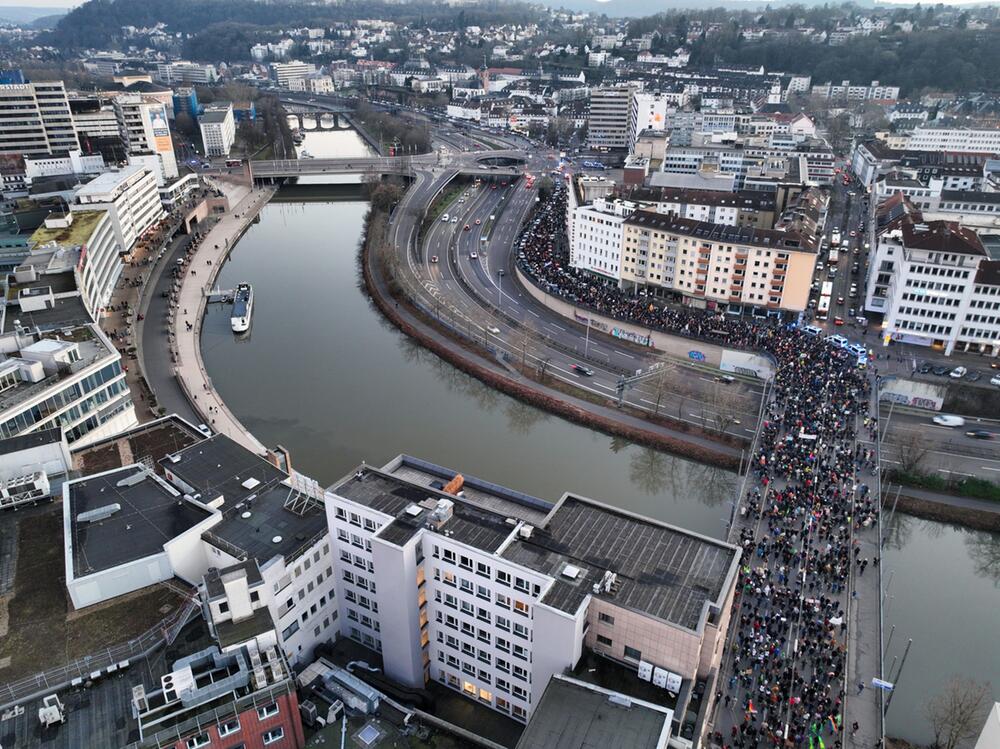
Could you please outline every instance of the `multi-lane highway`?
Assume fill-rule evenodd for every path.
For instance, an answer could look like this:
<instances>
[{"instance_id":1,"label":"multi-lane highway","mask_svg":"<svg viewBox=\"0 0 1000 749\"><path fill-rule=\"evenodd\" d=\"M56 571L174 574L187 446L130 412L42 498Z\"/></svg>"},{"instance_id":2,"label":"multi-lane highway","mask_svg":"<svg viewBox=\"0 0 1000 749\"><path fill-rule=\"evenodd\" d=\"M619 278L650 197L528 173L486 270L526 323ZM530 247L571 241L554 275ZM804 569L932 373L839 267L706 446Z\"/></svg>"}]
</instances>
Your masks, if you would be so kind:
<instances>
[{"instance_id":1,"label":"multi-lane highway","mask_svg":"<svg viewBox=\"0 0 1000 749\"><path fill-rule=\"evenodd\" d=\"M502 354L510 365L538 370L608 401L615 401L621 376L649 370L652 364L663 366L664 356L645 348L618 341L565 318L544 307L522 289L513 276L516 242L521 226L538 200L537 189L528 189L525 181L492 175L477 187L471 179L447 207L430 223L418 241L414 239L429 206L459 172L454 168L467 157L466 152L478 145L473 134L454 133L444 146L446 167L422 164L415 168L414 182L394 214L392 236L402 266L408 272L410 292L417 294L427 308L458 331ZM663 376L636 383L624 392L622 399L635 409L657 413L710 430L749 440L755 429L762 384L746 381L725 382L709 369L676 370L693 367L691 362L670 362ZM525 152L525 172L543 175L556 165L554 152L533 148Z\"/></svg>"}]
</instances>

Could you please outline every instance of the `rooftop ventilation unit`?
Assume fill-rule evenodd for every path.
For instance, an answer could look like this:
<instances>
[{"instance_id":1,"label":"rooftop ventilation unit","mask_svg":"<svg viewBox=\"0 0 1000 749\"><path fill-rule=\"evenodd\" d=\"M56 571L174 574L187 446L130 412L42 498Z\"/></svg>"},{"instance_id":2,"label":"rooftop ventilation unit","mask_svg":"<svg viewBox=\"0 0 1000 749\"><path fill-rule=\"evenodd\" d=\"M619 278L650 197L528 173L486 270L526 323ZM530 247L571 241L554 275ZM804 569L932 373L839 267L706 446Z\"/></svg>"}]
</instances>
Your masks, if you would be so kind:
<instances>
[{"instance_id":1,"label":"rooftop ventilation unit","mask_svg":"<svg viewBox=\"0 0 1000 749\"><path fill-rule=\"evenodd\" d=\"M530 539L534 530L533 526L529 525L522 525L518 530L518 535L523 539Z\"/></svg>"},{"instance_id":2,"label":"rooftop ventilation unit","mask_svg":"<svg viewBox=\"0 0 1000 749\"><path fill-rule=\"evenodd\" d=\"M428 522L434 529L439 529L453 517L454 509L454 503L450 500L442 498L438 500L434 509L429 516Z\"/></svg>"},{"instance_id":3,"label":"rooftop ventilation unit","mask_svg":"<svg viewBox=\"0 0 1000 749\"><path fill-rule=\"evenodd\" d=\"M116 482L116 487L121 488L134 486L140 483L147 478L147 474L145 470L141 470L126 477Z\"/></svg>"},{"instance_id":4,"label":"rooftop ventilation unit","mask_svg":"<svg viewBox=\"0 0 1000 749\"><path fill-rule=\"evenodd\" d=\"M87 511L81 513L77 515L77 523L90 523L99 522L109 518L122 509L120 503L114 503L103 506Z\"/></svg>"},{"instance_id":5,"label":"rooftop ventilation unit","mask_svg":"<svg viewBox=\"0 0 1000 749\"><path fill-rule=\"evenodd\" d=\"M412 518L415 518L421 515L422 511L420 507L414 504L411 504L405 508L405 514Z\"/></svg>"},{"instance_id":6,"label":"rooftop ventilation unit","mask_svg":"<svg viewBox=\"0 0 1000 749\"><path fill-rule=\"evenodd\" d=\"M608 700L613 704L626 708L631 708L632 702L630 698L620 693L614 693L609 696Z\"/></svg>"},{"instance_id":7,"label":"rooftop ventilation unit","mask_svg":"<svg viewBox=\"0 0 1000 749\"><path fill-rule=\"evenodd\" d=\"M576 580L580 575L582 570L580 568L573 565L567 564L563 569L561 574L565 577L572 580Z\"/></svg>"},{"instance_id":8,"label":"rooftop ventilation unit","mask_svg":"<svg viewBox=\"0 0 1000 749\"><path fill-rule=\"evenodd\" d=\"M249 490L255 489L261 482L255 478L251 477L241 483L241 486L246 489Z\"/></svg>"}]
</instances>

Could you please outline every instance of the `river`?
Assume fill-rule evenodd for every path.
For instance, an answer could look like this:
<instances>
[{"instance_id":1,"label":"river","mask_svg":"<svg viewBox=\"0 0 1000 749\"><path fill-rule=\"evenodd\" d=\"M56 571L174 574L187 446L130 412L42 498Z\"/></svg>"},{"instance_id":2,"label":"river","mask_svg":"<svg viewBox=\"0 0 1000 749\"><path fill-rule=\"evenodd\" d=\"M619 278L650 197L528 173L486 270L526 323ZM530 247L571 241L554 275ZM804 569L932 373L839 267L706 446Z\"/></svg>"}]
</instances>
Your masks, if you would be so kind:
<instances>
[{"instance_id":1,"label":"river","mask_svg":"<svg viewBox=\"0 0 1000 749\"><path fill-rule=\"evenodd\" d=\"M327 197L273 201L234 249L219 278L223 289L245 280L255 284L253 328L246 339L235 339L229 329L229 308L211 304L202 331L204 361L220 394L245 425L267 445L281 444L291 451L294 467L328 485L364 461L381 465L401 451L553 501L569 490L712 536L721 536L736 476L584 429L503 396L437 359L386 324L359 287L357 248L367 207L358 194L340 187L337 201ZM889 734L922 743L930 740L922 704L956 672L984 682L1000 675L1000 650L995 645L996 612L1000 610L1000 536L897 515L884 557L886 581L893 575L887 598L886 633L896 624L886 664L901 656L908 637L914 640L887 723ZM310 138L337 139L336 151L364 149L354 132L309 133L304 147L319 155L334 155Z\"/></svg>"}]
</instances>

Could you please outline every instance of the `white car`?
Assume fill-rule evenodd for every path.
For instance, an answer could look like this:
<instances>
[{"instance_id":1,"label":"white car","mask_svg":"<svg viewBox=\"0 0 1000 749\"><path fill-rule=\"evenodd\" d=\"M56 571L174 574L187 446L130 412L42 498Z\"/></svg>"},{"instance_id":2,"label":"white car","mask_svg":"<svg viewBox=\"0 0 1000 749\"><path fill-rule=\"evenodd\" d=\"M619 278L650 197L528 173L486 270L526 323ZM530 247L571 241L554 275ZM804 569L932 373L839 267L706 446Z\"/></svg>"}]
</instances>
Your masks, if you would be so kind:
<instances>
[{"instance_id":1,"label":"white car","mask_svg":"<svg viewBox=\"0 0 1000 749\"><path fill-rule=\"evenodd\" d=\"M950 377L954 379L959 379L965 376L968 371L966 367L962 366L958 366L952 370L949 374Z\"/></svg>"},{"instance_id":2,"label":"white car","mask_svg":"<svg viewBox=\"0 0 1000 749\"><path fill-rule=\"evenodd\" d=\"M494 335L499 335L501 331L500 330L500 329L494 326L488 326L487 328L488 332Z\"/></svg>"},{"instance_id":3,"label":"white car","mask_svg":"<svg viewBox=\"0 0 1000 749\"><path fill-rule=\"evenodd\" d=\"M965 423L965 419L960 416L944 414L933 416L932 422L940 426L951 427L962 427Z\"/></svg>"},{"instance_id":4,"label":"white car","mask_svg":"<svg viewBox=\"0 0 1000 749\"><path fill-rule=\"evenodd\" d=\"M1000 375L998 375L991 378L990 383L991 384L995 386L1000 386Z\"/></svg>"}]
</instances>

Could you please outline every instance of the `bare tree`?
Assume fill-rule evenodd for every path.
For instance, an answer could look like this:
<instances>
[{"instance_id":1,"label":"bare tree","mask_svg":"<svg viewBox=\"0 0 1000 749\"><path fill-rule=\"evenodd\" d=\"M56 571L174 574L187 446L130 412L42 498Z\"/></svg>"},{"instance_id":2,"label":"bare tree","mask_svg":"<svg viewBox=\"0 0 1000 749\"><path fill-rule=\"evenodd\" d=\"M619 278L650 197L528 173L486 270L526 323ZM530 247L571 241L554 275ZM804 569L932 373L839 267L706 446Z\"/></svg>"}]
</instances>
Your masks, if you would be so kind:
<instances>
[{"instance_id":1,"label":"bare tree","mask_svg":"<svg viewBox=\"0 0 1000 749\"><path fill-rule=\"evenodd\" d=\"M895 442L896 451L901 472L909 474L919 473L926 459L931 451L931 447L923 432L918 429L909 429L897 431L897 438Z\"/></svg>"},{"instance_id":2,"label":"bare tree","mask_svg":"<svg viewBox=\"0 0 1000 749\"><path fill-rule=\"evenodd\" d=\"M928 701L925 707L925 714L930 724L934 739L931 745L933 749L958 749L971 740L977 737L985 722L988 709L992 702L990 685L961 677L953 677L944 690Z\"/></svg>"},{"instance_id":3,"label":"bare tree","mask_svg":"<svg viewBox=\"0 0 1000 749\"><path fill-rule=\"evenodd\" d=\"M713 409L711 421L712 428L717 434L722 435L738 422L739 409L743 400L733 385L723 385L717 382L712 389L712 400L711 405Z\"/></svg>"},{"instance_id":4,"label":"bare tree","mask_svg":"<svg viewBox=\"0 0 1000 749\"><path fill-rule=\"evenodd\" d=\"M550 362L550 357L546 357L540 360L538 366L538 378L540 382L544 382L546 379Z\"/></svg>"}]
</instances>

